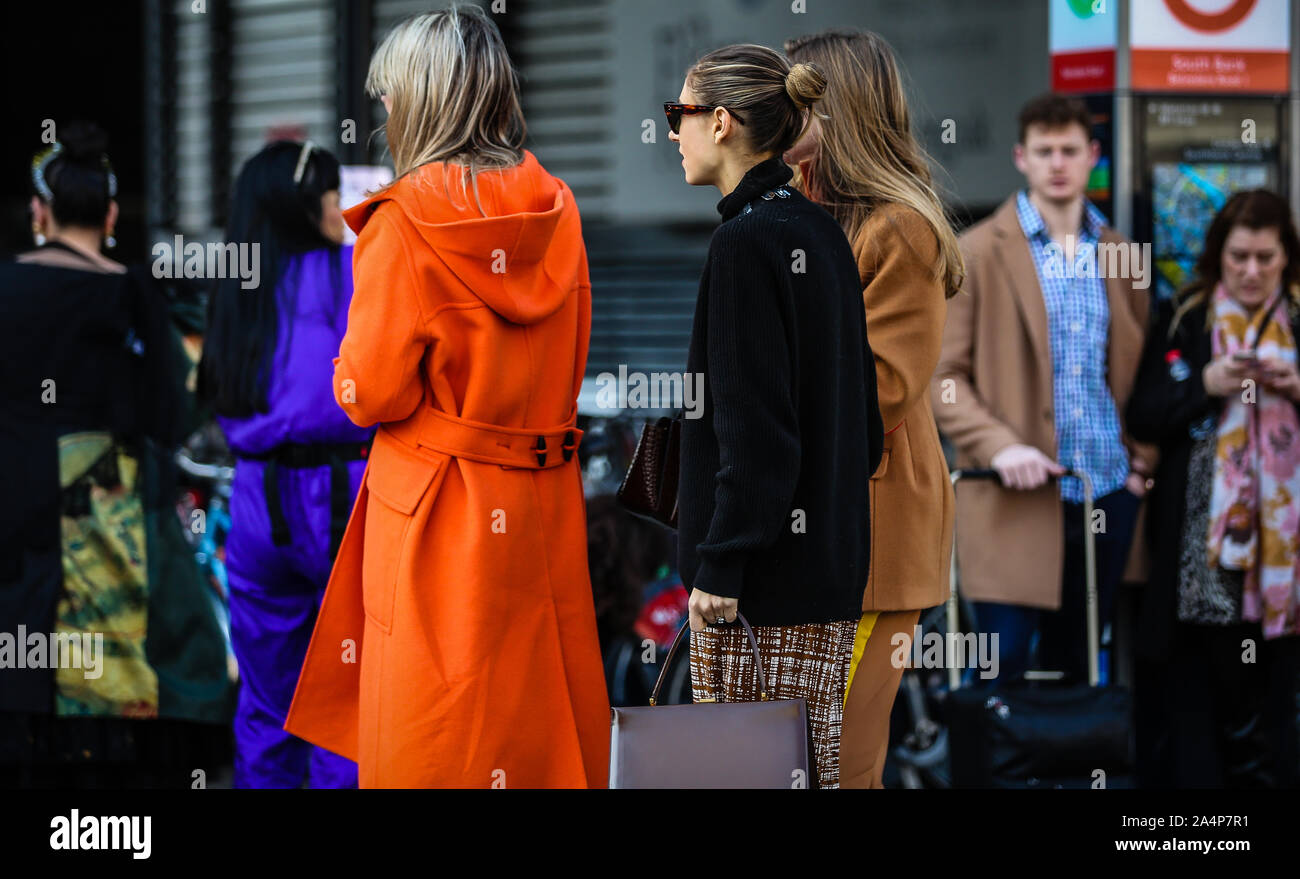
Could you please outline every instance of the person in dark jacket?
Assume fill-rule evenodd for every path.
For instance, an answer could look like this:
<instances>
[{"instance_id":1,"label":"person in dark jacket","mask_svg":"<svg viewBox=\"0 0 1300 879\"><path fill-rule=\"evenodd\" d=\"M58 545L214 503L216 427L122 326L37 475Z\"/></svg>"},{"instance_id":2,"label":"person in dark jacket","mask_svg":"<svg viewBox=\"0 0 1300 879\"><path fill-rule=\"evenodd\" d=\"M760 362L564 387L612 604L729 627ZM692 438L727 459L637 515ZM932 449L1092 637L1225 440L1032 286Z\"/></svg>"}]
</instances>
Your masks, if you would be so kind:
<instances>
[{"instance_id":1,"label":"person in dark jacket","mask_svg":"<svg viewBox=\"0 0 1300 879\"><path fill-rule=\"evenodd\" d=\"M184 386L191 363L171 322L165 291L144 265L125 265L106 256L117 218L117 181L107 154L107 135L95 124L69 121L58 127L58 140L36 156L31 169L34 248L0 264L0 458L7 466L0 495L0 787L190 787L196 767L212 768L224 750L231 694L222 635L176 509L174 451L196 424L192 398Z\"/></svg>"},{"instance_id":2,"label":"person in dark jacket","mask_svg":"<svg viewBox=\"0 0 1300 879\"><path fill-rule=\"evenodd\" d=\"M1300 623L1297 524L1300 520L1300 376L1296 367L1296 340L1300 338L1300 245L1288 203L1276 194L1258 189L1233 196L1212 221L1193 281L1174 301L1158 304L1127 417L1135 438L1160 444L1160 460L1152 490L1148 537L1153 555L1152 573L1140 613L1136 686L1139 771L1146 786L1295 786L1297 766L1295 702Z\"/></svg>"},{"instance_id":3,"label":"person in dark jacket","mask_svg":"<svg viewBox=\"0 0 1300 879\"><path fill-rule=\"evenodd\" d=\"M712 51L690 69L678 101L664 105L689 184L716 186L724 196L717 206L723 221L713 235L697 301L686 370L704 375L703 412L682 424L679 490L679 565L684 584L690 587L691 662L695 698L734 701L760 698L745 632L728 626L741 612L754 626L769 685L765 698L806 698L820 786L838 787L839 736L869 564L869 480L882 456L883 430L856 262L841 227L829 213L785 185L793 173L779 158L802 134L827 81L813 64L794 64L765 46L739 45Z\"/></svg>"}]
</instances>

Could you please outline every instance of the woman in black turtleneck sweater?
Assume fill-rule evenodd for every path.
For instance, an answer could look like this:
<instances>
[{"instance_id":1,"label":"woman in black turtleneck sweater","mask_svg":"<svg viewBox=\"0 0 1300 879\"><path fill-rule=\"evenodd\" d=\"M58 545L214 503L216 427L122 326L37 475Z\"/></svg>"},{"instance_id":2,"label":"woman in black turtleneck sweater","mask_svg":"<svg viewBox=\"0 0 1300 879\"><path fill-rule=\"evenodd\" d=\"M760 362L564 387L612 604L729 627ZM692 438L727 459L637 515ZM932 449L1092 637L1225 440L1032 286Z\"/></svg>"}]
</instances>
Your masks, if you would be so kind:
<instances>
[{"instance_id":1,"label":"woman in black turtleneck sweater","mask_svg":"<svg viewBox=\"0 0 1300 879\"><path fill-rule=\"evenodd\" d=\"M794 65L764 46L732 46L707 54L689 72L678 103L667 105L673 143L679 143L687 183L719 187L722 222L713 235L697 303L686 369L704 375L704 410L682 423L679 495L679 561L683 581L691 590L691 663L695 698L739 701L759 698L750 650L742 629L727 625L741 613L754 625L771 699L806 698L820 786L838 787L840 732L869 563L869 480L880 460L884 440L857 266L840 225L828 213L785 185L793 174L779 157L802 136L810 108L825 88L825 78L813 65Z\"/></svg>"}]
</instances>

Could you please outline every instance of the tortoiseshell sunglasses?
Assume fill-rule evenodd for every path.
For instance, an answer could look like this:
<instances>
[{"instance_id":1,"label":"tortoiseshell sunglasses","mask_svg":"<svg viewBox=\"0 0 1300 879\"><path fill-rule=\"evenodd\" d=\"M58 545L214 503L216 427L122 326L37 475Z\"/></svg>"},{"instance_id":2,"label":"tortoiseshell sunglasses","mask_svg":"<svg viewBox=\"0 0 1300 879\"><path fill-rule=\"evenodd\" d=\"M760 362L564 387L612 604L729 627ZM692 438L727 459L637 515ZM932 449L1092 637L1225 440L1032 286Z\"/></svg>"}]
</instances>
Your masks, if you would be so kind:
<instances>
[{"instance_id":1,"label":"tortoiseshell sunglasses","mask_svg":"<svg viewBox=\"0 0 1300 879\"><path fill-rule=\"evenodd\" d=\"M670 129L675 134L680 134L681 116L714 111L718 106L699 105L674 102L664 102L664 109ZM728 109L729 114L739 123L744 124L744 120L736 113Z\"/></svg>"}]
</instances>

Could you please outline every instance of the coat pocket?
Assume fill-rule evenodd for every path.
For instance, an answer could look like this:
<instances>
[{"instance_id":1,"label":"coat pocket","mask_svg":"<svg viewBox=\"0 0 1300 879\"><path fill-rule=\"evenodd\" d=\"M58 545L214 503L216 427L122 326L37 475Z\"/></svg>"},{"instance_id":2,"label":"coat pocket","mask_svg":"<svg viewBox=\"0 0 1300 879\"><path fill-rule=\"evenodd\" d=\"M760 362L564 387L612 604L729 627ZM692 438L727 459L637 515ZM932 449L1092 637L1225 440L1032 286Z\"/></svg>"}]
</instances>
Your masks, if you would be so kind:
<instances>
[{"instance_id":1,"label":"coat pocket","mask_svg":"<svg viewBox=\"0 0 1300 879\"><path fill-rule=\"evenodd\" d=\"M870 476L871 480L877 480L885 476L889 467L891 452L891 448L885 448L882 453L881 461L875 473Z\"/></svg>"},{"instance_id":2,"label":"coat pocket","mask_svg":"<svg viewBox=\"0 0 1300 879\"><path fill-rule=\"evenodd\" d=\"M391 631L397 587L404 571L409 570L408 558L413 551L409 537L417 508L426 491L445 465L445 460L433 460L408 451L393 440L376 436L367 472L366 487L372 500L367 507L364 535L362 576L364 613L373 623L386 633Z\"/></svg>"}]
</instances>

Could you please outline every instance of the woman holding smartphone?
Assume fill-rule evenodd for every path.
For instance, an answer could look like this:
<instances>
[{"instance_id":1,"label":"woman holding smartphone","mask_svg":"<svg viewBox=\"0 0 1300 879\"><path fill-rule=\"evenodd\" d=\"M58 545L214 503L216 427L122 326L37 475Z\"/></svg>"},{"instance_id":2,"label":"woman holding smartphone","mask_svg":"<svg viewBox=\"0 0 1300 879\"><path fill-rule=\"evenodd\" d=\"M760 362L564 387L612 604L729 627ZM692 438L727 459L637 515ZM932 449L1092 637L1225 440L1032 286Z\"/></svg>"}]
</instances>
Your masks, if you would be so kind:
<instances>
[{"instance_id":1,"label":"woman holding smartphone","mask_svg":"<svg viewBox=\"0 0 1300 879\"><path fill-rule=\"evenodd\" d=\"M1270 191L1254 190L1232 196L1211 223L1193 282L1171 303L1161 303L1151 329L1128 413L1128 427L1137 439L1160 444L1160 462L1154 478L1148 534L1155 563L1143 597L1135 681L1139 765L1147 786L1229 787L1296 786L1298 754L1294 701L1300 645L1300 374L1297 369L1297 341L1300 337L1300 244L1289 203Z\"/></svg>"},{"instance_id":2,"label":"woman holding smartphone","mask_svg":"<svg viewBox=\"0 0 1300 879\"><path fill-rule=\"evenodd\" d=\"M704 375L703 417L682 422L679 490L679 568L690 595L692 685L696 700L806 699L819 786L839 786L840 730L870 554L869 476L880 462L882 433L873 360L853 254L835 218L786 185L793 174L780 155L798 140L827 82L812 64L791 65L767 47L737 44L708 53L689 69L677 102L666 103L672 142L679 146L686 183L718 187L722 222L713 234L695 311L686 369ZM759 694L747 634L732 624L740 613L753 624L770 691Z\"/></svg>"},{"instance_id":3,"label":"woman holding smartphone","mask_svg":"<svg viewBox=\"0 0 1300 879\"><path fill-rule=\"evenodd\" d=\"M888 43L871 32L836 30L786 41L785 49L794 62L811 62L828 73L828 88L807 133L785 158L798 167L797 185L838 220L852 244L872 343L885 436L882 463L872 476L873 548L855 654L866 657L849 693L843 737L854 744L841 761L842 784L847 787L882 787L891 712L903 665L890 660L900 640L910 644L921 610L947 600L954 511L953 491L929 399L930 382L939 358L948 298L960 289L964 268L957 241L932 182L926 155L912 134L909 111L897 64Z\"/></svg>"}]
</instances>

